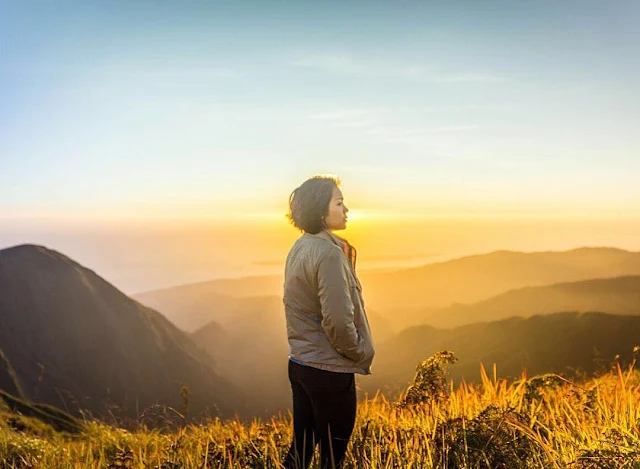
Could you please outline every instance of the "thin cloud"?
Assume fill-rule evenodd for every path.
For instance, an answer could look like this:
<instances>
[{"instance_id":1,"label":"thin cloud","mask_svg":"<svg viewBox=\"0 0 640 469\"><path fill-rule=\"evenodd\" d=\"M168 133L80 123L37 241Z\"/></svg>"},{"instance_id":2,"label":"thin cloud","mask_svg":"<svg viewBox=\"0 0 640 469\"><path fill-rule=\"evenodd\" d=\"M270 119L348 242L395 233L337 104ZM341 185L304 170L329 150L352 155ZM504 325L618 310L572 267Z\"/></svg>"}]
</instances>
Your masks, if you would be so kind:
<instances>
[{"instance_id":1,"label":"thin cloud","mask_svg":"<svg viewBox=\"0 0 640 469\"><path fill-rule=\"evenodd\" d=\"M378 127L366 130L365 133L369 135L379 137L385 141L394 142L415 143L421 137L432 135L445 134L464 132L470 132L480 130L482 126L476 125L453 125L451 126L445 126L428 128L408 129L389 127Z\"/></svg>"},{"instance_id":2,"label":"thin cloud","mask_svg":"<svg viewBox=\"0 0 640 469\"><path fill-rule=\"evenodd\" d=\"M338 108L338 109L329 110L313 113L303 118L303 121L312 123L316 126L320 126L332 128L371 128L378 125L380 118L386 111L379 109Z\"/></svg>"},{"instance_id":3,"label":"thin cloud","mask_svg":"<svg viewBox=\"0 0 640 469\"><path fill-rule=\"evenodd\" d=\"M471 103L470 104L448 105L438 105L415 108L414 111L419 112L439 113L444 112L456 112L479 111L511 111L515 108L509 103L492 103L490 104L486 103L482 104L478 103L477 104Z\"/></svg>"},{"instance_id":4,"label":"thin cloud","mask_svg":"<svg viewBox=\"0 0 640 469\"><path fill-rule=\"evenodd\" d=\"M494 130L515 129L529 128L529 125L509 124L483 125L473 124L466 124L462 125L454 125L434 127L406 129L390 127L378 127L367 130L365 133L376 136L398 138L427 136L431 135L457 133Z\"/></svg>"},{"instance_id":5,"label":"thin cloud","mask_svg":"<svg viewBox=\"0 0 640 469\"><path fill-rule=\"evenodd\" d=\"M400 166L380 165L375 166L367 164L363 164L361 165L341 165L341 171L354 173L361 174L380 175L399 174L406 174L406 169Z\"/></svg>"},{"instance_id":6,"label":"thin cloud","mask_svg":"<svg viewBox=\"0 0 640 469\"><path fill-rule=\"evenodd\" d=\"M361 66L356 65L352 59L344 55L311 55L294 60L293 64L295 67L327 71L332 72L351 73L364 71Z\"/></svg>"},{"instance_id":7,"label":"thin cloud","mask_svg":"<svg viewBox=\"0 0 640 469\"><path fill-rule=\"evenodd\" d=\"M329 127L336 128L371 128L375 126L376 122L372 120L352 120L350 121L334 122L329 125Z\"/></svg>"},{"instance_id":8,"label":"thin cloud","mask_svg":"<svg viewBox=\"0 0 640 469\"><path fill-rule=\"evenodd\" d=\"M421 129L411 129L401 132L405 135L416 135L433 134L450 133L465 132L478 130L482 127L478 125L454 125L450 126L445 126L429 128Z\"/></svg>"},{"instance_id":9,"label":"thin cloud","mask_svg":"<svg viewBox=\"0 0 640 469\"><path fill-rule=\"evenodd\" d=\"M469 71L450 73L446 73L436 72L420 65L412 65L393 69L385 69L384 72L387 76L402 78L412 81L447 84L464 83L498 83L506 81L504 77L490 73L475 71Z\"/></svg>"},{"instance_id":10,"label":"thin cloud","mask_svg":"<svg viewBox=\"0 0 640 469\"><path fill-rule=\"evenodd\" d=\"M506 79L497 75L482 73L478 73L468 72L470 73L465 73L449 75L445 75L428 77L428 81L431 81L435 83L498 83L506 81Z\"/></svg>"},{"instance_id":11,"label":"thin cloud","mask_svg":"<svg viewBox=\"0 0 640 469\"><path fill-rule=\"evenodd\" d=\"M146 68L134 67L123 67L114 69L107 69L106 72L115 74L121 76L125 76L129 75L133 77L165 78L176 79L181 78L186 79L196 78L200 79L204 78L219 79L231 79L243 76L243 72L229 68L205 67L189 67L177 68L163 67L159 68L153 67Z\"/></svg>"},{"instance_id":12,"label":"thin cloud","mask_svg":"<svg viewBox=\"0 0 640 469\"><path fill-rule=\"evenodd\" d=\"M358 109L337 109L331 111L321 112L304 117L309 120L332 121L340 121L360 118L367 115L371 114L372 111L368 110Z\"/></svg>"},{"instance_id":13,"label":"thin cloud","mask_svg":"<svg viewBox=\"0 0 640 469\"><path fill-rule=\"evenodd\" d=\"M435 151L441 152L446 151L457 134L476 132L485 128L484 126L473 124L468 125L456 125L421 128L401 128L386 126L381 126L364 130L363 133L373 138L378 142L399 144L425 147Z\"/></svg>"},{"instance_id":14,"label":"thin cloud","mask_svg":"<svg viewBox=\"0 0 640 469\"><path fill-rule=\"evenodd\" d=\"M418 64L395 66L391 66L387 64L366 64L359 62L344 54L317 54L298 58L291 62L294 67L310 69L332 73L365 75L369 77L390 78L398 78L418 82L424 82L444 84L469 83L499 83L507 81L505 77L484 71L463 71L446 73L438 72L430 68Z\"/></svg>"}]
</instances>

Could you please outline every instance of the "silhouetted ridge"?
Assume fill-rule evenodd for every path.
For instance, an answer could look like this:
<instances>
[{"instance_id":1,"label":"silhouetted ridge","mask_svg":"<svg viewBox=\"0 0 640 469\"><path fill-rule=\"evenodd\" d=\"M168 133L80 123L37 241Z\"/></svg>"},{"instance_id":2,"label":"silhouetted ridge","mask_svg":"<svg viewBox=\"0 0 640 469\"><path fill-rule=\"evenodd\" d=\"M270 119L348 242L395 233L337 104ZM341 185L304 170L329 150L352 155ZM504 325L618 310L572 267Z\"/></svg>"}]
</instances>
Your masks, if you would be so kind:
<instances>
[{"instance_id":1,"label":"silhouetted ridge","mask_svg":"<svg viewBox=\"0 0 640 469\"><path fill-rule=\"evenodd\" d=\"M399 329L423 323L430 314L454 304L471 304L486 300L511 290L526 287L545 286L557 283L640 275L640 253L605 247L586 247L565 251L524 252L512 251L496 251L486 254L478 254L393 272L362 272L363 292L368 305L393 318Z\"/></svg>"},{"instance_id":2,"label":"silhouetted ridge","mask_svg":"<svg viewBox=\"0 0 640 469\"><path fill-rule=\"evenodd\" d=\"M530 316L565 311L603 311L607 313L623 315L640 315L640 276L624 276L620 277L561 283L537 287L526 287L512 290L484 301L468 305L456 304L436 312L426 313L423 322L439 327L453 327L476 322L498 320L513 316Z\"/></svg>"}]
</instances>

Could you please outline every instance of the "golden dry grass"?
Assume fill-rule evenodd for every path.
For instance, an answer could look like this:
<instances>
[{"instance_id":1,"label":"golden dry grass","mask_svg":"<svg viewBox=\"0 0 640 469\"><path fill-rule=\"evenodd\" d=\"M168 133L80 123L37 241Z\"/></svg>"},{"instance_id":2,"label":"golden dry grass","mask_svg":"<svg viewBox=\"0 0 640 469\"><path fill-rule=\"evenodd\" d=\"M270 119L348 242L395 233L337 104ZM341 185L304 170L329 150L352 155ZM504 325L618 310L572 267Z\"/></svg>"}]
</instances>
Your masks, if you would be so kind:
<instances>
[{"instance_id":1,"label":"golden dry grass","mask_svg":"<svg viewBox=\"0 0 640 469\"><path fill-rule=\"evenodd\" d=\"M454 390L450 384L448 393L415 405L400 406L378 395L359 404L357 420L346 462L346 468L511 468L526 467L565 468L640 468L640 373L632 366L624 369L617 365L610 373L578 382L571 382L555 375L539 376L511 383L489 376L481 369L482 383L478 385L463 384ZM94 422L87 423L86 431L73 438L50 432L18 432L4 421L0 421L0 468L95 468L118 467L170 469L183 468L276 468L286 452L292 433L290 415L244 424L236 420L184 426L167 433L151 430L131 432Z\"/></svg>"}]
</instances>

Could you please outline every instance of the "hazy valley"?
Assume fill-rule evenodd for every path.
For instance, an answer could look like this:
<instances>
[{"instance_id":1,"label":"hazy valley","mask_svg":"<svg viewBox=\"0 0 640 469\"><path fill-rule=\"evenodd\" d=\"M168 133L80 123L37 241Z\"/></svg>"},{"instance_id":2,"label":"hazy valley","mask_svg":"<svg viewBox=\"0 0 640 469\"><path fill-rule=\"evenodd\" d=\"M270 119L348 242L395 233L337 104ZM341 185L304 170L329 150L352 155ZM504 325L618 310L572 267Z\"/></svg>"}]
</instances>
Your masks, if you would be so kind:
<instances>
[{"instance_id":1,"label":"hazy valley","mask_svg":"<svg viewBox=\"0 0 640 469\"><path fill-rule=\"evenodd\" d=\"M290 391L286 372L287 352L286 332L281 295L282 277L278 275L216 280L142 293L129 298L93 272L61 254L40 246L24 245L0 251L0 345L4 363L0 377L4 390L34 401L45 402L76 414L82 409L103 416L111 405L125 416L134 417L155 403L185 409L182 385L188 386L188 411L190 416L211 415L269 416L290 406ZM619 355L629 354L640 333L640 275L640 254L610 248L583 248L564 252L525 253L497 252L391 272L363 273L362 278L365 301L378 351L371 376L358 378L360 392L371 395L380 390L392 398L411 381L417 363L441 349L452 350L461 360L449 369L453 380L478 381L481 361L486 367L496 364L499 377L516 378L525 370L530 374L554 372L570 375L580 370L590 374Z\"/></svg>"}]
</instances>

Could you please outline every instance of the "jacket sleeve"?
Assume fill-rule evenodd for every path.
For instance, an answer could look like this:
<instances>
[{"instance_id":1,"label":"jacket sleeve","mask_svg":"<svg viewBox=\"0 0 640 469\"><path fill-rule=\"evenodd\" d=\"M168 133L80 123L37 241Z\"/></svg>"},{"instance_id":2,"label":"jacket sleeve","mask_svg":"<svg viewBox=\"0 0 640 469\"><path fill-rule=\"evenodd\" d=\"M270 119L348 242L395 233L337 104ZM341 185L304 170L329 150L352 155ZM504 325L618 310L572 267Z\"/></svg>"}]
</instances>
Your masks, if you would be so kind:
<instances>
[{"instance_id":1,"label":"jacket sleeve","mask_svg":"<svg viewBox=\"0 0 640 469\"><path fill-rule=\"evenodd\" d=\"M364 357L364 348L363 339L357 331L354 321L354 306L349 291L347 275L343 265L342 253L337 249L331 249L319 262L317 275L318 285L318 295L321 306L322 320L322 326L332 346L341 354L354 361L361 361Z\"/></svg>"}]
</instances>

